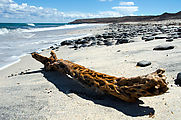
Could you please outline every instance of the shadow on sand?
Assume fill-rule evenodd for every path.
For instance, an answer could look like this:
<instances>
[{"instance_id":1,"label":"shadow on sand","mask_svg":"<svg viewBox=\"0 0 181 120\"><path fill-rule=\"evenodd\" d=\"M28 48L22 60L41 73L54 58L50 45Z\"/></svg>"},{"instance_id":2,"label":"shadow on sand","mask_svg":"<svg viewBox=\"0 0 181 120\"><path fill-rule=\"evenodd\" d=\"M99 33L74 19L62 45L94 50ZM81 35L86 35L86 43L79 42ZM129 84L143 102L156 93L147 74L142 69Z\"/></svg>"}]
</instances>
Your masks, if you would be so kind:
<instances>
[{"instance_id":1,"label":"shadow on sand","mask_svg":"<svg viewBox=\"0 0 181 120\"><path fill-rule=\"evenodd\" d=\"M140 116L150 115L150 114L154 115L155 111L154 109L149 107L150 106L139 106L145 102L139 100L138 102L134 103L128 103L114 97L109 95L101 96L97 94L97 93L83 87L78 83L65 75L60 74L60 73L55 71L51 72L47 72L42 69L43 70L28 72L26 74L42 73L47 80L55 85L57 88L68 96L69 96L70 93L74 93L81 97L81 98L93 101L96 104L102 105L104 106L113 108L129 116L135 117Z\"/></svg>"}]
</instances>

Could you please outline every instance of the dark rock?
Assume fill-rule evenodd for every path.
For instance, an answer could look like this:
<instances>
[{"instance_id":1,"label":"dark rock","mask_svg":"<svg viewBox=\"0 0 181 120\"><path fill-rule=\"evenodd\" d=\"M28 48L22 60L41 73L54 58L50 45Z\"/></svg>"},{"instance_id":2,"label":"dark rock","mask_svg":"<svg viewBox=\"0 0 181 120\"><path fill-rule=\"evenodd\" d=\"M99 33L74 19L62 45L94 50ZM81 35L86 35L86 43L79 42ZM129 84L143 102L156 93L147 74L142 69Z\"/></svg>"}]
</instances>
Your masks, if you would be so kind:
<instances>
[{"instance_id":1,"label":"dark rock","mask_svg":"<svg viewBox=\"0 0 181 120\"><path fill-rule=\"evenodd\" d=\"M89 46L94 46L98 44L96 42L92 42Z\"/></svg>"},{"instance_id":2,"label":"dark rock","mask_svg":"<svg viewBox=\"0 0 181 120\"><path fill-rule=\"evenodd\" d=\"M55 47L51 46L50 49L51 47L51 49Z\"/></svg>"},{"instance_id":3,"label":"dark rock","mask_svg":"<svg viewBox=\"0 0 181 120\"><path fill-rule=\"evenodd\" d=\"M123 38L125 39L118 39L116 43L116 45L125 43L129 43L129 39Z\"/></svg>"},{"instance_id":4,"label":"dark rock","mask_svg":"<svg viewBox=\"0 0 181 120\"><path fill-rule=\"evenodd\" d=\"M94 40L92 41L96 40L96 37L89 37L89 40Z\"/></svg>"},{"instance_id":5,"label":"dark rock","mask_svg":"<svg viewBox=\"0 0 181 120\"><path fill-rule=\"evenodd\" d=\"M181 32L177 32L177 35L181 35Z\"/></svg>"},{"instance_id":6,"label":"dark rock","mask_svg":"<svg viewBox=\"0 0 181 120\"><path fill-rule=\"evenodd\" d=\"M66 40L62 42L61 41L61 46L68 45L72 45L73 43L73 41L71 40Z\"/></svg>"},{"instance_id":7,"label":"dark rock","mask_svg":"<svg viewBox=\"0 0 181 120\"><path fill-rule=\"evenodd\" d=\"M175 80L175 84L181 86L181 72L177 74L177 79Z\"/></svg>"},{"instance_id":8,"label":"dark rock","mask_svg":"<svg viewBox=\"0 0 181 120\"><path fill-rule=\"evenodd\" d=\"M165 39L167 37L165 36L156 36L155 39Z\"/></svg>"},{"instance_id":9,"label":"dark rock","mask_svg":"<svg viewBox=\"0 0 181 120\"><path fill-rule=\"evenodd\" d=\"M178 32L181 32L181 28L180 29L179 27Z\"/></svg>"},{"instance_id":10,"label":"dark rock","mask_svg":"<svg viewBox=\"0 0 181 120\"><path fill-rule=\"evenodd\" d=\"M142 60L144 61L139 61L136 66L145 67L151 65L151 63L152 62L148 61Z\"/></svg>"},{"instance_id":11,"label":"dark rock","mask_svg":"<svg viewBox=\"0 0 181 120\"><path fill-rule=\"evenodd\" d=\"M174 48L174 46L164 45L158 45L160 46L156 46L153 50L169 50Z\"/></svg>"},{"instance_id":12,"label":"dark rock","mask_svg":"<svg viewBox=\"0 0 181 120\"><path fill-rule=\"evenodd\" d=\"M79 46L75 44L72 48L76 48L77 50L78 47Z\"/></svg>"},{"instance_id":13,"label":"dark rock","mask_svg":"<svg viewBox=\"0 0 181 120\"><path fill-rule=\"evenodd\" d=\"M108 46L109 46L113 45L113 43L109 41L103 43Z\"/></svg>"},{"instance_id":14,"label":"dark rock","mask_svg":"<svg viewBox=\"0 0 181 120\"><path fill-rule=\"evenodd\" d=\"M85 39L79 39L74 42L77 44L82 44L89 43L89 41Z\"/></svg>"},{"instance_id":15,"label":"dark rock","mask_svg":"<svg viewBox=\"0 0 181 120\"><path fill-rule=\"evenodd\" d=\"M172 37L175 39L179 38L179 35L173 35Z\"/></svg>"},{"instance_id":16,"label":"dark rock","mask_svg":"<svg viewBox=\"0 0 181 120\"><path fill-rule=\"evenodd\" d=\"M88 45L84 44L83 43L80 47L80 48L83 47L88 47Z\"/></svg>"},{"instance_id":17,"label":"dark rock","mask_svg":"<svg viewBox=\"0 0 181 120\"><path fill-rule=\"evenodd\" d=\"M146 36L145 41L149 41L154 40L154 37L150 36L152 37L147 37Z\"/></svg>"},{"instance_id":18,"label":"dark rock","mask_svg":"<svg viewBox=\"0 0 181 120\"><path fill-rule=\"evenodd\" d=\"M102 35L97 35L94 37L98 38L102 38Z\"/></svg>"},{"instance_id":19,"label":"dark rock","mask_svg":"<svg viewBox=\"0 0 181 120\"><path fill-rule=\"evenodd\" d=\"M97 45L104 45L104 42L102 41L97 41Z\"/></svg>"},{"instance_id":20,"label":"dark rock","mask_svg":"<svg viewBox=\"0 0 181 120\"><path fill-rule=\"evenodd\" d=\"M108 34L103 34L103 36L102 36L104 39L113 38L113 34L112 36L109 32L109 34L107 33Z\"/></svg>"},{"instance_id":21,"label":"dark rock","mask_svg":"<svg viewBox=\"0 0 181 120\"><path fill-rule=\"evenodd\" d=\"M26 73L22 72L20 73L17 74L19 75L24 75Z\"/></svg>"},{"instance_id":22,"label":"dark rock","mask_svg":"<svg viewBox=\"0 0 181 120\"><path fill-rule=\"evenodd\" d=\"M158 35L158 33L153 33L152 36L154 36Z\"/></svg>"},{"instance_id":23,"label":"dark rock","mask_svg":"<svg viewBox=\"0 0 181 120\"><path fill-rule=\"evenodd\" d=\"M166 42L172 42L174 40L172 39L167 39Z\"/></svg>"}]
</instances>

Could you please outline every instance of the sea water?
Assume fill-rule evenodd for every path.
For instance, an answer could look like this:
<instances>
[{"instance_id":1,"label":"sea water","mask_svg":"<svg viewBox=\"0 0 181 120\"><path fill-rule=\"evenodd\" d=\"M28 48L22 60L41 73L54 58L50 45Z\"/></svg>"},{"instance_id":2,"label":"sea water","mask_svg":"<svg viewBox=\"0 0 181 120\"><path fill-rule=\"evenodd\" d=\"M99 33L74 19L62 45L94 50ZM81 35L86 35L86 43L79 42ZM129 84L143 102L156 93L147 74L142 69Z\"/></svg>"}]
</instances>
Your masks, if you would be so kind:
<instances>
[{"instance_id":1,"label":"sea water","mask_svg":"<svg viewBox=\"0 0 181 120\"><path fill-rule=\"evenodd\" d=\"M76 33L78 34L69 34L69 32L67 31L78 29L82 29L88 27L94 27L98 25L99 24L76 24L58 23L0 23L0 69L2 69L6 67L15 62L19 61L19 58L22 56L32 52L39 51L43 49L47 48L55 44L60 44L63 40L70 39L76 39L80 37L88 36L91 34Z\"/></svg>"}]
</instances>

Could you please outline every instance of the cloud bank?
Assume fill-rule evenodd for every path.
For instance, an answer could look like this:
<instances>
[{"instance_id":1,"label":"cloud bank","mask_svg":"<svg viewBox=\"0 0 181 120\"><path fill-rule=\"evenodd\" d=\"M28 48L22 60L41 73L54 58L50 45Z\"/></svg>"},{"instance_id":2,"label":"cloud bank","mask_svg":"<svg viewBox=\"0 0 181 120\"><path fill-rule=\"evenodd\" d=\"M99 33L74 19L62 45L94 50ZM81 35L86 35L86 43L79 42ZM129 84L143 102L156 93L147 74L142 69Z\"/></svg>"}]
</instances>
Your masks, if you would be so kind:
<instances>
[{"instance_id":1,"label":"cloud bank","mask_svg":"<svg viewBox=\"0 0 181 120\"><path fill-rule=\"evenodd\" d=\"M111 7L113 8L109 11L100 11L96 13L92 13L74 12L66 12L60 11L56 9L50 8L44 8L40 6L33 6L29 5L26 3L18 4L12 0L0 0L0 22L68 22L77 19L88 18L107 17L119 17L125 15L130 15L134 12L138 10L138 7L134 6L127 6L125 7L121 6ZM126 3L123 4L130 5L134 5L134 3L130 2ZM111 0L99 0L102 1L113 1Z\"/></svg>"},{"instance_id":2,"label":"cloud bank","mask_svg":"<svg viewBox=\"0 0 181 120\"><path fill-rule=\"evenodd\" d=\"M134 2L120 2L119 5L121 6L118 6L112 7L112 9L117 11L123 14L124 15L135 15L133 13L138 11L138 6L133 6L135 5Z\"/></svg>"}]
</instances>

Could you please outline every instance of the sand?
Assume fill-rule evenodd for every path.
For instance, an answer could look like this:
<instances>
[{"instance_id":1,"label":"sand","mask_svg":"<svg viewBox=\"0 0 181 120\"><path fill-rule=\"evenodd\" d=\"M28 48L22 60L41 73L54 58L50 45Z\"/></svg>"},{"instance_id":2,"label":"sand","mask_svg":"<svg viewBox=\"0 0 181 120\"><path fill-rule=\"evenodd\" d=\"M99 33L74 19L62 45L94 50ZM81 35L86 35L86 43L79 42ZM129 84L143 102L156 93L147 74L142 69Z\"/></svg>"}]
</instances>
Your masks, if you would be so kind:
<instances>
[{"instance_id":1,"label":"sand","mask_svg":"<svg viewBox=\"0 0 181 120\"><path fill-rule=\"evenodd\" d=\"M147 74L154 71L159 68L164 68L166 71L167 80L169 89L168 92L162 95L150 97L142 97L138 103L127 103L109 96L99 96L95 93L87 90L68 77L57 72L45 72L43 69L43 65L34 59L29 55L22 57L20 62L12 65L11 66L0 71L0 97L1 95L0 104L0 119L6 120L15 119L21 120L28 119L38 119L45 120L43 119L54 120L112 120L145 120L149 119L158 120L179 120L181 113L181 87L174 85L174 81L176 78L178 72L181 72L181 39L177 39L172 42L166 42L165 39L146 42L143 41L136 37L136 42L106 47L108 46L98 46L86 48L82 48L77 50L69 49L67 46L61 47L56 52L58 58L63 58L87 67L96 71L120 77L122 76L129 77ZM176 47L172 50L160 51L153 51L153 48L158 45L162 45L164 44L173 45ZM142 60L146 60L151 61L152 65L145 67L136 67L136 63ZM94 34L98 32L103 32L103 28L98 28L93 30ZM42 54L49 57L50 50L46 50L41 53ZM92 31L88 30L86 31L90 32Z\"/></svg>"}]
</instances>

